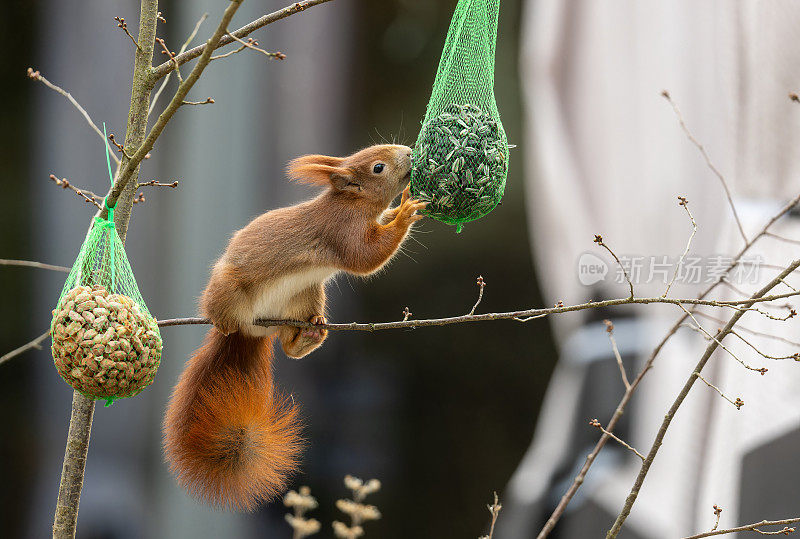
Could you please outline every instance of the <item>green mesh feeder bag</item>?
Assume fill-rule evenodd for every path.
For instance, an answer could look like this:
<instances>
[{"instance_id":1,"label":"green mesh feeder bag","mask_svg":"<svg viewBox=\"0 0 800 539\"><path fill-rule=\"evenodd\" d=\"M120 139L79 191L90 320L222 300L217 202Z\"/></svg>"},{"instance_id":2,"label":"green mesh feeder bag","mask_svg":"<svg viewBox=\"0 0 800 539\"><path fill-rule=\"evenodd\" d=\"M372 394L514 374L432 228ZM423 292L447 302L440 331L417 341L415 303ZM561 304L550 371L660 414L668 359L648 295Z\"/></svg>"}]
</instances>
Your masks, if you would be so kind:
<instances>
[{"instance_id":1,"label":"green mesh feeder bag","mask_svg":"<svg viewBox=\"0 0 800 539\"><path fill-rule=\"evenodd\" d=\"M108 405L115 399L134 396L152 383L160 362L162 342L156 320L148 311L139 291L122 243L113 222L113 211L109 211L110 221L96 217L67 279L53 314L50 333L52 338L52 353L57 370L64 380L79 392L92 399L105 399Z\"/></svg>"},{"instance_id":2,"label":"green mesh feeder bag","mask_svg":"<svg viewBox=\"0 0 800 539\"><path fill-rule=\"evenodd\" d=\"M496 104L494 93L494 70L499 0L459 0L450 25L427 110L414 150L411 183L411 195L429 203L422 213L447 224L456 225L459 233L463 224L488 214L500 201L503 195L508 171L509 147Z\"/></svg>"}]
</instances>

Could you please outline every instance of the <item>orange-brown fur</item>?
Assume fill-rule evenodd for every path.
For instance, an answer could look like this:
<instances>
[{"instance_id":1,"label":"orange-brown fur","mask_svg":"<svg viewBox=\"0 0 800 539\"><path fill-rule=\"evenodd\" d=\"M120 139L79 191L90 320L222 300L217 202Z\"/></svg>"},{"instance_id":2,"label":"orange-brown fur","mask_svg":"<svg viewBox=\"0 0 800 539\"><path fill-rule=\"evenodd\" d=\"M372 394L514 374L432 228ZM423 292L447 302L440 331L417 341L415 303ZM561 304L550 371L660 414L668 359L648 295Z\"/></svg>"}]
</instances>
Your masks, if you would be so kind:
<instances>
[{"instance_id":1,"label":"orange-brown fur","mask_svg":"<svg viewBox=\"0 0 800 539\"><path fill-rule=\"evenodd\" d=\"M203 501L214 506L238 510L253 510L262 499L276 496L284 489L287 475L297 467L301 448L297 408L274 393L271 372L272 338L250 337L238 333L226 336L211 328L203 345L189 361L174 390L164 421L166 457L180 484Z\"/></svg>"},{"instance_id":2,"label":"orange-brown fur","mask_svg":"<svg viewBox=\"0 0 800 539\"><path fill-rule=\"evenodd\" d=\"M367 148L345 158L311 155L291 161L287 175L300 182L326 187L325 191L312 200L265 213L234 234L223 256L217 262L200 301L201 310L214 324L204 343L189 362L170 399L164 423L166 457L181 484L199 498L216 506L247 510L283 491L287 475L296 468L300 445L296 410L272 394L271 349L275 335L289 357L303 357L321 345L327 336L327 329L265 328L254 323L257 319L295 319L320 324L325 322L325 282L339 271L364 276L379 270L396 253L425 204L408 198L411 149L404 146L381 145ZM403 194L399 207L386 209L402 190ZM375 172L378 163L385 165L382 171Z\"/></svg>"}]
</instances>

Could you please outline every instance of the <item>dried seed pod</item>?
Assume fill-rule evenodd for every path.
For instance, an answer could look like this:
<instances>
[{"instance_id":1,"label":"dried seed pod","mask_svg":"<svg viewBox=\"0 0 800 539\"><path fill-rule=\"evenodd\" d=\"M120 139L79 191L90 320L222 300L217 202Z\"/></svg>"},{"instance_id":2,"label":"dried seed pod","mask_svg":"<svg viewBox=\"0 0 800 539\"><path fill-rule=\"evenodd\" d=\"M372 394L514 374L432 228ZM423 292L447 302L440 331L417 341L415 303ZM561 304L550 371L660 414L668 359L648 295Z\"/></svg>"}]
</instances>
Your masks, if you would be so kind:
<instances>
[{"instance_id":1,"label":"dried seed pod","mask_svg":"<svg viewBox=\"0 0 800 539\"><path fill-rule=\"evenodd\" d=\"M78 330L81 328L81 324L75 321L71 321L66 327L66 333L71 336L77 334Z\"/></svg>"},{"instance_id":2,"label":"dried seed pod","mask_svg":"<svg viewBox=\"0 0 800 539\"><path fill-rule=\"evenodd\" d=\"M97 316L91 326L98 331L105 331L108 324L108 320L107 316Z\"/></svg>"},{"instance_id":3,"label":"dried seed pod","mask_svg":"<svg viewBox=\"0 0 800 539\"><path fill-rule=\"evenodd\" d=\"M78 312L82 312L86 310L91 310L97 307L97 302L90 299L77 304L76 309Z\"/></svg>"}]
</instances>

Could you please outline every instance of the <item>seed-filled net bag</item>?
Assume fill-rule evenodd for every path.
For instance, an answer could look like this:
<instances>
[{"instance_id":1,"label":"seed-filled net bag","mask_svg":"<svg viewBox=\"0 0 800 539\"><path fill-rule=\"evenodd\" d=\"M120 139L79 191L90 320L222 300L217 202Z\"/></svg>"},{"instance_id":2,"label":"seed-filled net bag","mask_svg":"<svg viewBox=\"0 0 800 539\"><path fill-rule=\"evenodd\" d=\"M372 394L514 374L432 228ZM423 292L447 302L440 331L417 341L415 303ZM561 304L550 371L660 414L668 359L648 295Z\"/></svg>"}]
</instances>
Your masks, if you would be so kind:
<instances>
[{"instance_id":1,"label":"seed-filled net bag","mask_svg":"<svg viewBox=\"0 0 800 539\"><path fill-rule=\"evenodd\" d=\"M427 110L414 150L411 190L413 196L429 203L424 213L440 221L457 226L459 233L463 224L486 215L499 203L503 195L508 170L509 148L494 96L494 70L499 0L459 0L450 25Z\"/></svg>"},{"instance_id":2,"label":"seed-filled net bag","mask_svg":"<svg viewBox=\"0 0 800 539\"><path fill-rule=\"evenodd\" d=\"M96 217L70 272L53 314L51 326L52 350L55 365L62 378L79 392L92 399L105 399L108 406L114 399L135 396L152 382L160 362L162 341L156 320L148 311L139 291L122 243L114 225L112 209L108 220Z\"/></svg>"}]
</instances>

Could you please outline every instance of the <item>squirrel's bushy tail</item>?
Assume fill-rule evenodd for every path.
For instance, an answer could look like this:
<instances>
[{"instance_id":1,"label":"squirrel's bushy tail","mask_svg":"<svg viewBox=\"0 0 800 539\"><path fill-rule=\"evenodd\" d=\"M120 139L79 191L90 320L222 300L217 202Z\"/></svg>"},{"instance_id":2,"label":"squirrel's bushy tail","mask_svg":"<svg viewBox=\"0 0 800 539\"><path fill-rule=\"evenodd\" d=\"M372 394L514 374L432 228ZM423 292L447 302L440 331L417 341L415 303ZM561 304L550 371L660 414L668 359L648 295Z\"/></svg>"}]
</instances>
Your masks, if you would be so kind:
<instances>
[{"instance_id":1,"label":"squirrel's bushy tail","mask_svg":"<svg viewBox=\"0 0 800 539\"><path fill-rule=\"evenodd\" d=\"M179 483L191 493L205 502L217 507L249 511L255 509L259 503L275 497L284 490L288 475L296 469L302 445L297 407L274 393L271 367L273 338L253 338L236 333L226 336L213 327L208 333L204 343L190 359L171 396L164 419L164 444L166 458Z\"/></svg>"}]
</instances>

